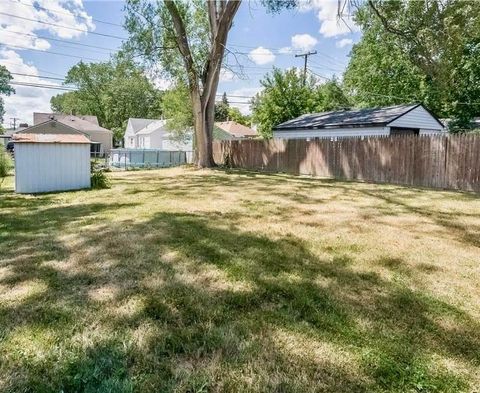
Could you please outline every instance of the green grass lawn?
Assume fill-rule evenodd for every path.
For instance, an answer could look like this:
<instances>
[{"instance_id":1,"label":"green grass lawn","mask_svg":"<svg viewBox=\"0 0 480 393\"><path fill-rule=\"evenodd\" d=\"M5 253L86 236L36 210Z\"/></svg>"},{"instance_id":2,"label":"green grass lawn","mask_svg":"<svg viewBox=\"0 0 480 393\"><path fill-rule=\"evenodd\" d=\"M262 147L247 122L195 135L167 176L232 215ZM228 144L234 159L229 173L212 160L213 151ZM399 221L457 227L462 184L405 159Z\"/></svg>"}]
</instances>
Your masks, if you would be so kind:
<instances>
[{"instance_id":1,"label":"green grass lawn","mask_svg":"<svg viewBox=\"0 0 480 393\"><path fill-rule=\"evenodd\" d=\"M13 194L11 177L0 188L0 392L241 392L443 392L476 391L480 383L480 197L467 194L234 171L177 169L111 173L113 187L109 190L83 191L34 196Z\"/></svg>"}]
</instances>

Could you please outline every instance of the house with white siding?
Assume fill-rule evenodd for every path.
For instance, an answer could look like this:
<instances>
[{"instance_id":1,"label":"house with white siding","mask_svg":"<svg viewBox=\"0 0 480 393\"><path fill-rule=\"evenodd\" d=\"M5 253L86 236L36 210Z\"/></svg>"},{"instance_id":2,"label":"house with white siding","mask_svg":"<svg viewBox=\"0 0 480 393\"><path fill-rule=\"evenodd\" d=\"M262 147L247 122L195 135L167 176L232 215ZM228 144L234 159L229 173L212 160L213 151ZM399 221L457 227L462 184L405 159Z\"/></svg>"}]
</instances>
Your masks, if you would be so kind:
<instances>
[{"instance_id":1,"label":"house with white siding","mask_svg":"<svg viewBox=\"0 0 480 393\"><path fill-rule=\"evenodd\" d=\"M168 130L167 125L167 120L131 118L128 121L124 137L124 147L130 149L155 149L169 151L191 151L193 150L191 133L185 135L180 137Z\"/></svg>"},{"instance_id":2,"label":"house with white siding","mask_svg":"<svg viewBox=\"0 0 480 393\"><path fill-rule=\"evenodd\" d=\"M377 108L333 111L303 115L294 119L287 121L276 126L273 131L273 138L291 139L334 138L373 136L406 135L428 135L446 133L444 125L437 117L422 104L408 104Z\"/></svg>"}]
</instances>

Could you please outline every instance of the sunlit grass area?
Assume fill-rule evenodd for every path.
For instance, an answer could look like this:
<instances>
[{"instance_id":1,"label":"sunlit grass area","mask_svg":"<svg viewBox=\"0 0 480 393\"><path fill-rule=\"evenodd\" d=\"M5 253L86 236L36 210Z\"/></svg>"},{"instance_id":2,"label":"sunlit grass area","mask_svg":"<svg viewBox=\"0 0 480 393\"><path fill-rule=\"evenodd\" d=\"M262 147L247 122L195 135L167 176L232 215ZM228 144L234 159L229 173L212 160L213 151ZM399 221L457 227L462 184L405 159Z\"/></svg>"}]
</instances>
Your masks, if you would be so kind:
<instances>
[{"instance_id":1,"label":"sunlit grass area","mask_svg":"<svg viewBox=\"0 0 480 393\"><path fill-rule=\"evenodd\" d=\"M0 188L0 391L9 392L153 392L243 392L247 391L308 392L443 392L473 391L480 386L480 197L467 194L234 171L178 169L112 173L112 189L27 196L13 194L11 177Z\"/></svg>"}]
</instances>

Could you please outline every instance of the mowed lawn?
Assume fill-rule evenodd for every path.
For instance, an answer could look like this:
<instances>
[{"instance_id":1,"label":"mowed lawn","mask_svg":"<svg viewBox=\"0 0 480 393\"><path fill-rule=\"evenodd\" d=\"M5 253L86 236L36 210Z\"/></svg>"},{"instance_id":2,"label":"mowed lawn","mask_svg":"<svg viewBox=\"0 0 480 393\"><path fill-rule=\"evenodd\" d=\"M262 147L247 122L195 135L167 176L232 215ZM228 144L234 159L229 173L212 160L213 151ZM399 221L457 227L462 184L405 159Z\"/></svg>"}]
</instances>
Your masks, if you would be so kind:
<instances>
[{"instance_id":1,"label":"mowed lawn","mask_svg":"<svg viewBox=\"0 0 480 393\"><path fill-rule=\"evenodd\" d=\"M0 189L0 392L443 392L476 391L480 385L480 197L469 194L233 171L179 168L111 174L112 189L25 196L13 194L11 177Z\"/></svg>"}]
</instances>

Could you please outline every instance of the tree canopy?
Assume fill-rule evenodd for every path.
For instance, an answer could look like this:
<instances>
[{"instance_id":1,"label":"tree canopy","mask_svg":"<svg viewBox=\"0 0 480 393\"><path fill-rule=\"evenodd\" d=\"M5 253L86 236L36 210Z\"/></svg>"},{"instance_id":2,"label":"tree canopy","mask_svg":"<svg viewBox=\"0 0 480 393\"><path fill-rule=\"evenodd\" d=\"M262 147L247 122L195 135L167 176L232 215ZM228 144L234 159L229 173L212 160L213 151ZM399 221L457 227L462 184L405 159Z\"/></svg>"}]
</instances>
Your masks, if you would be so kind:
<instances>
[{"instance_id":1,"label":"tree canopy","mask_svg":"<svg viewBox=\"0 0 480 393\"><path fill-rule=\"evenodd\" d=\"M271 138L273 127L283 122L310 112L319 112L349 107L350 103L336 79L322 83L312 75L306 77L306 81L296 68L285 71L275 68L272 73L267 74L260 83L264 89L252 100L252 121L258 125L258 130L261 135L267 138Z\"/></svg>"},{"instance_id":2,"label":"tree canopy","mask_svg":"<svg viewBox=\"0 0 480 393\"><path fill-rule=\"evenodd\" d=\"M114 131L115 139L120 140L123 136L128 118L132 117L149 118L158 118L162 115L161 104L162 92L155 87L145 74L144 70L127 58L116 58L111 61L102 63L92 63L86 64L81 62L71 68L68 72L65 80L65 84L73 84L79 89L73 92L69 92L52 97L51 102L52 111L77 114L86 114L97 115L100 125Z\"/></svg>"},{"instance_id":3,"label":"tree canopy","mask_svg":"<svg viewBox=\"0 0 480 393\"><path fill-rule=\"evenodd\" d=\"M443 1L429 0L422 1L378 0L370 0L356 11L356 22L361 26L363 34L360 42L353 47L349 64L344 76L345 84L356 105L363 106L375 106L417 101L423 102L440 116L454 119L452 125L462 128L467 127L472 117L480 115L480 79L479 66L480 30L478 22L480 18L480 2L475 2L447 0Z\"/></svg>"},{"instance_id":4,"label":"tree canopy","mask_svg":"<svg viewBox=\"0 0 480 393\"><path fill-rule=\"evenodd\" d=\"M188 1L170 0L155 2L148 0L128 0L126 5L127 17L125 26L131 35L127 47L140 55L143 59L151 64L164 75L172 79L177 83L181 82L188 87L193 115L197 153L197 165L201 167L214 166L212 149L213 129L215 118L215 104L220 72L227 52L227 37L241 3L239 0L211 0L207 1L195 0ZM260 1L270 12L277 12L283 8L293 8L298 3L294 0L283 1L264 0Z\"/></svg>"},{"instance_id":5,"label":"tree canopy","mask_svg":"<svg viewBox=\"0 0 480 393\"><path fill-rule=\"evenodd\" d=\"M15 90L11 87L10 82L12 79L12 77L10 73L6 67L2 65L0 65L0 95L7 95L7 96L15 92ZM3 122L3 117L5 113L4 107L4 103L3 98L0 97L0 123Z\"/></svg>"}]
</instances>

